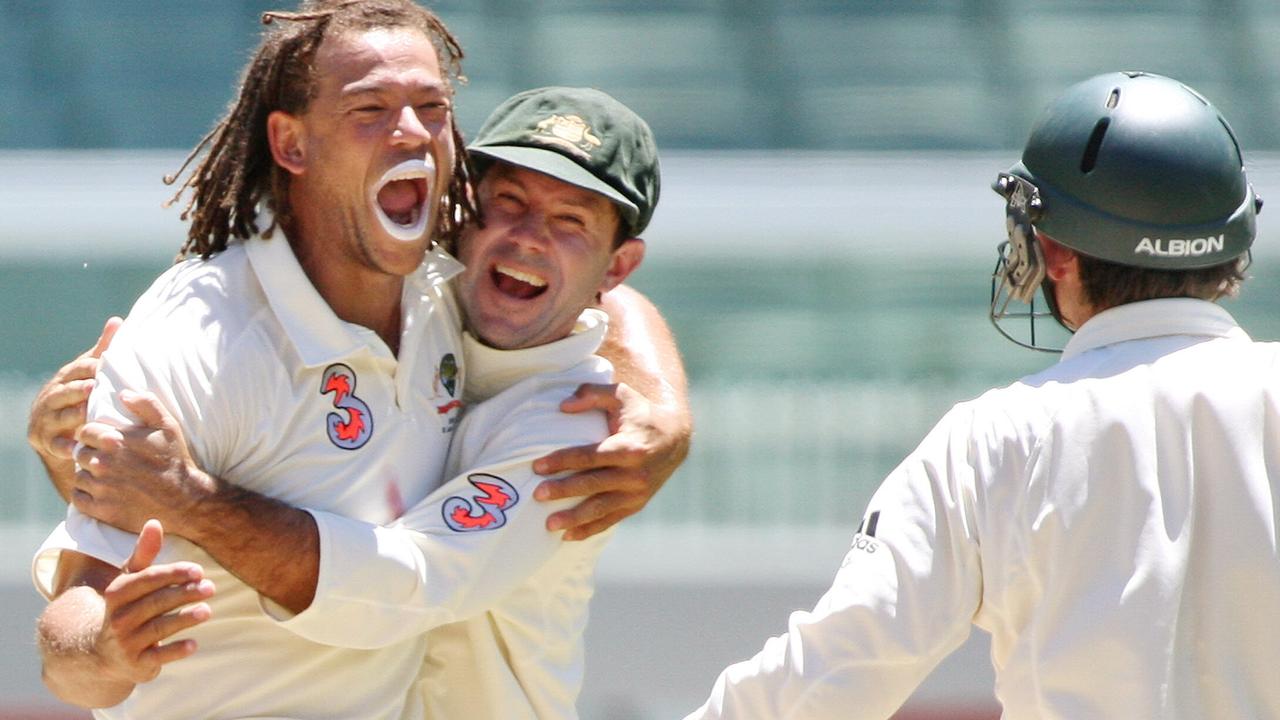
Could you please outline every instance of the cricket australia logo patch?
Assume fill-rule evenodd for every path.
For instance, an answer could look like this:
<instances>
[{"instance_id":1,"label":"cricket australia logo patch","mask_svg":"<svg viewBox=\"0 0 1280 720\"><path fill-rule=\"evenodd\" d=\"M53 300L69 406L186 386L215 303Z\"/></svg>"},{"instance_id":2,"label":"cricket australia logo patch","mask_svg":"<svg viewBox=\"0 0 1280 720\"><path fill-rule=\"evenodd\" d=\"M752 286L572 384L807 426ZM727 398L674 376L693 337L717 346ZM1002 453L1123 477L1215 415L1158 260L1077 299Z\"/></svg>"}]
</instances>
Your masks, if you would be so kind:
<instances>
[{"instance_id":1,"label":"cricket australia logo patch","mask_svg":"<svg viewBox=\"0 0 1280 720\"><path fill-rule=\"evenodd\" d=\"M468 476L468 481L474 488L474 492L466 495L454 495L445 500L442 510L443 519L447 526L457 532L470 532L499 529L506 524L508 511L518 503L520 497L514 487L502 478L486 473L475 473Z\"/></svg>"},{"instance_id":2,"label":"cricket australia logo patch","mask_svg":"<svg viewBox=\"0 0 1280 720\"><path fill-rule=\"evenodd\" d=\"M458 421L459 412L463 406L463 402L457 396L460 370L454 353L446 353L442 357L436 372L433 388L433 400L437 413L441 416L442 432L447 433L454 430Z\"/></svg>"},{"instance_id":3,"label":"cricket australia logo patch","mask_svg":"<svg viewBox=\"0 0 1280 720\"><path fill-rule=\"evenodd\" d=\"M554 114L536 124L533 137L536 141L561 147L584 159L589 160L591 152L602 145L600 138L594 135L589 124L578 115L564 115Z\"/></svg>"},{"instance_id":4,"label":"cricket australia logo patch","mask_svg":"<svg viewBox=\"0 0 1280 720\"><path fill-rule=\"evenodd\" d=\"M345 364L336 363L326 368L321 381L320 395L333 394L332 405L337 412L328 413L326 419L327 434L332 443L338 447L347 450L355 450L366 444L373 433L373 417L367 404L354 395L357 381L354 371Z\"/></svg>"}]
</instances>

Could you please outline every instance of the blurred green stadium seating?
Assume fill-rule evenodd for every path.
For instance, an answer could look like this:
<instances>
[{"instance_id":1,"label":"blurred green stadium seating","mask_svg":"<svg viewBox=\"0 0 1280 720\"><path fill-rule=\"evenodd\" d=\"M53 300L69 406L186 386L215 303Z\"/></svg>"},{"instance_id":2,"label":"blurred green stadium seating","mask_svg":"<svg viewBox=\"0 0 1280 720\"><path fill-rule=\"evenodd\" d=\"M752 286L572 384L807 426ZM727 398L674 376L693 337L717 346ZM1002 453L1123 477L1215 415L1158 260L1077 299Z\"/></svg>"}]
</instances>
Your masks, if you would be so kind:
<instances>
[{"instance_id":1,"label":"blurred green stadium seating","mask_svg":"<svg viewBox=\"0 0 1280 720\"><path fill-rule=\"evenodd\" d=\"M589 84L610 90L649 119L667 148L998 149L1018 146L1040 105L1068 83L1104 70L1143 69L1172 75L1200 89L1231 116L1246 148L1280 149L1280 128L1270 120L1280 108L1275 88L1280 77L1280 4L1267 0L1143 0L1121 3L1096 0L688 0L443 0L431 4L458 34L468 55L463 69L471 82L459 91L463 129L473 131L491 107L517 90L544 84ZM115 0L0 0L0 108L0 148L94 147L99 148L188 147L203 133L230 97L239 71L256 37L260 12L286 4L263 0Z\"/></svg>"}]
</instances>

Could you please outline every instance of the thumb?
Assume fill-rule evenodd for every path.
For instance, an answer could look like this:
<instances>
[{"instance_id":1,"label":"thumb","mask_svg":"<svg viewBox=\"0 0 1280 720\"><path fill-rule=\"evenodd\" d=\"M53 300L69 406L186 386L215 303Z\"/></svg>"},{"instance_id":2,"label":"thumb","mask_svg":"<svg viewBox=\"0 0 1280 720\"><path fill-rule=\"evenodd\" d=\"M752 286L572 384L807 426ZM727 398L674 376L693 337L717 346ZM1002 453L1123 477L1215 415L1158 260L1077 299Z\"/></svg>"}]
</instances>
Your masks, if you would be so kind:
<instances>
[{"instance_id":1,"label":"thumb","mask_svg":"<svg viewBox=\"0 0 1280 720\"><path fill-rule=\"evenodd\" d=\"M150 519L144 525L140 532L132 554L124 564L122 568L123 572L137 572L151 566L160 551L163 540L163 529L159 520Z\"/></svg>"},{"instance_id":2,"label":"thumb","mask_svg":"<svg viewBox=\"0 0 1280 720\"><path fill-rule=\"evenodd\" d=\"M90 357L100 358L103 353L109 346L116 332L124 321L119 316L111 316L106 320L102 331L94 346L89 353Z\"/></svg>"},{"instance_id":3,"label":"thumb","mask_svg":"<svg viewBox=\"0 0 1280 720\"><path fill-rule=\"evenodd\" d=\"M119 398L124 407L138 420L139 424L151 428L164 428L169 417L168 412L155 395L149 392L141 393L127 389L120 392Z\"/></svg>"}]
</instances>

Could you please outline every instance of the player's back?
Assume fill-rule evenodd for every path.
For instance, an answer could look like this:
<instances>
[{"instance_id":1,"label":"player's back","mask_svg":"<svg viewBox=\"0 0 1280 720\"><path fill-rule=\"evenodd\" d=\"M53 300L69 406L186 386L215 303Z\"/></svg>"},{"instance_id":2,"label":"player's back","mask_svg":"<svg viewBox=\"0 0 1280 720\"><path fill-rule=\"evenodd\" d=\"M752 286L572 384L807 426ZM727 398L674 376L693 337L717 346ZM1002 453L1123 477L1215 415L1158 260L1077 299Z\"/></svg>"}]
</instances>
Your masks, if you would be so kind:
<instances>
[{"instance_id":1,"label":"player's back","mask_svg":"<svg viewBox=\"0 0 1280 720\"><path fill-rule=\"evenodd\" d=\"M1273 680L1280 659L1280 558L1277 554L1280 487L1280 344L1253 343L1240 332L1229 336L1166 335L1100 344L1021 384L993 393L991 398L1027 420L1037 439L1026 460L1025 487L986 485L981 532L985 599L977 623L992 630L999 695L1009 718L1141 717L1146 718L1231 718L1280 716L1280 685Z\"/></svg>"}]
</instances>

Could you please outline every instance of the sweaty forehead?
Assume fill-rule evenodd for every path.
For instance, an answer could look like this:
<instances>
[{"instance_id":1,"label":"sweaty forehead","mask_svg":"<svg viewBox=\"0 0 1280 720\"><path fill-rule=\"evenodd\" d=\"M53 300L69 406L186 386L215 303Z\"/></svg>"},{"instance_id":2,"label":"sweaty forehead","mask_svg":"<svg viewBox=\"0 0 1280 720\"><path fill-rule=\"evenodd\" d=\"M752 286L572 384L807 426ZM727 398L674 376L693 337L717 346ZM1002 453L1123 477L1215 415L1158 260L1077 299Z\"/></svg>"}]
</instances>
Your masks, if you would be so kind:
<instances>
[{"instance_id":1,"label":"sweaty forehead","mask_svg":"<svg viewBox=\"0 0 1280 720\"><path fill-rule=\"evenodd\" d=\"M447 82L443 76L435 47L425 34L415 28L381 28L369 30L349 30L326 37L316 52L316 79L320 94L354 92L396 86L447 89Z\"/></svg>"}]
</instances>

